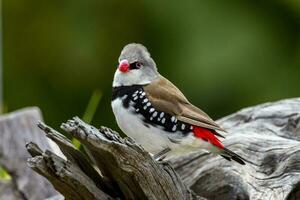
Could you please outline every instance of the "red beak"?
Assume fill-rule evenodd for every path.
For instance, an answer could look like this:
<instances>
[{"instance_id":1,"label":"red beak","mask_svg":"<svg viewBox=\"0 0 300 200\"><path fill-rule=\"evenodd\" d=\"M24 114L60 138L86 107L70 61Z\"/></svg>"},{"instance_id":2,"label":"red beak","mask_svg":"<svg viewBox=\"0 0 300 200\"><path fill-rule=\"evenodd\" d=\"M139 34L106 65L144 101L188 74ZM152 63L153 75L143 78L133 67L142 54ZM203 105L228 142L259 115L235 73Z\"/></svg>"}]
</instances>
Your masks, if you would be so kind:
<instances>
[{"instance_id":1,"label":"red beak","mask_svg":"<svg viewBox=\"0 0 300 200\"><path fill-rule=\"evenodd\" d=\"M121 60L119 64L119 70L124 73L128 72L130 68L130 64L129 64L128 60L124 59L125 60Z\"/></svg>"}]
</instances>

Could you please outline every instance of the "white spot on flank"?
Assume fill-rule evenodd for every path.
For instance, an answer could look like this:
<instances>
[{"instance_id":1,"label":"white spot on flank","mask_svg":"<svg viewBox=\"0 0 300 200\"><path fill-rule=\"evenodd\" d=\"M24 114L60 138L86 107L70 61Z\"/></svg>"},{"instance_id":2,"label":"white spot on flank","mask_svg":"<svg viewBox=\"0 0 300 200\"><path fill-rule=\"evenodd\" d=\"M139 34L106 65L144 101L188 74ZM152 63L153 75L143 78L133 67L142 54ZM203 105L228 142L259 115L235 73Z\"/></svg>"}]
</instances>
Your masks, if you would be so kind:
<instances>
[{"instance_id":1,"label":"white spot on flank","mask_svg":"<svg viewBox=\"0 0 300 200\"><path fill-rule=\"evenodd\" d=\"M153 109L152 107L149 112L151 113L155 111L154 107Z\"/></svg>"},{"instance_id":2,"label":"white spot on flank","mask_svg":"<svg viewBox=\"0 0 300 200\"><path fill-rule=\"evenodd\" d=\"M156 117L158 113L156 112L158 111L155 111L152 116L155 117Z\"/></svg>"},{"instance_id":3,"label":"white spot on flank","mask_svg":"<svg viewBox=\"0 0 300 200\"><path fill-rule=\"evenodd\" d=\"M142 91L142 90L140 90L139 92L141 95Z\"/></svg>"},{"instance_id":4,"label":"white spot on flank","mask_svg":"<svg viewBox=\"0 0 300 200\"><path fill-rule=\"evenodd\" d=\"M150 117L151 122L153 119L153 117Z\"/></svg>"},{"instance_id":5,"label":"white spot on flank","mask_svg":"<svg viewBox=\"0 0 300 200\"><path fill-rule=\"evenodd\" d=\"M142 92L141 96L145 96L145 92Z\"/></svg>"},{"instance_id":6,"label":"white spot on flank","mask_svg":"<svg viewBox=\"0 0 300 200\"><path fill-rule=\"evenodd\" d=\"M164 116L164 112L161 112L160 114L160 118L162 118Z\"/></svg>"},{"instance_id":7,"label":"white spot on flank","mask_svg":"<svg viewBox=\"0 0 300 200\"><path fill-rule=\"evenodd\" d=\"M181 127L182 130L186 129L185 128L185 124L182 124Z\"/></svg>"},{"instance_id":8,"label":"white spot on flank","mask_svg":"<svg viewBox=\"0 0 300 200\"><path fill-rule=\"evenodd\" d=\"M190 126L190 129L193 130L193 126Z\"/></svg>"},{"instance_id":9,"label":"white spot on flank","mask_svg":"<svg viewBox=\"0 0 300 200\"><path fill-rule=\"evenodd\" d=\"M137 100L138 98L136 95L133 100Z\"/></svg>"},{"instance_id":10,"label":"white spot on flank","mask_svg":"<svg viewBox=\"0 0 300 200\"><path fill-rule=\"evenodd\" d=\"M164 124L166 120L164 117L161 122L163 123L161 124Z\"/></svg>"},{"instance_id":11,"label":"white spot on flank","mask_svg":"<svg viewBox=\"0 0 300 200\"><path fill-rule=\"evenodd\" d=\"M147 103L149 101L146 97L143 101L143 103Z\"/></svg>"},{"instance_id":12,"label":"white spot on flank","mask_svg":"<svg viewBox=\"0 0 300 200\"><path fill-rule=\"evenodd\" d=\"M176 131L177 126L175 124L172 129L172 131Z\"/></svg>"},{"instance_id":13,"label":"white spot on flank","mask_svg":"<svg viewBox=\"0 0 300 200\"><path fill-rule=\"evenodd\" d=\"M132 97L136 97L137 95L135 92L132 96Z\"/></svg>"},{"instance_id":14,"label":"white spot on flank","mask_svg":"<svg viewBox=\"0 0 300 200\"><path fill-rule=\"evenodd\" d=\"M139 108L138 109L137 107L136 112L139 112Z\"/></svg>"},{"instance_id":15,"label":"white spot on flank","mask_svg":"<svg viewBox=\"0 0 300 200\"><path fill-rule=\"evenodd\" d=\"M147 106L151 106L151 103L149 102L148 101Z\"/></svg>"},{"instance_id":16,"label":"white spot on flank","mask_svg":"<svg viewBox=\"0 0 300 200\"><path fill-rule=\"evenodd\" d=\"M146 110L147 108L147 106L144 106L143 109Z\"/></svg>"},{"instance_id":17,"label":"white spot on flank","mask_svg":"<svg viewBox=\"0 0 300 200\"><path fill-rule=\"evenodd\" d=\"M172 116L171 119L172 122L175 122L176 119L175 116Z\"/></svg>"}]
</instances>

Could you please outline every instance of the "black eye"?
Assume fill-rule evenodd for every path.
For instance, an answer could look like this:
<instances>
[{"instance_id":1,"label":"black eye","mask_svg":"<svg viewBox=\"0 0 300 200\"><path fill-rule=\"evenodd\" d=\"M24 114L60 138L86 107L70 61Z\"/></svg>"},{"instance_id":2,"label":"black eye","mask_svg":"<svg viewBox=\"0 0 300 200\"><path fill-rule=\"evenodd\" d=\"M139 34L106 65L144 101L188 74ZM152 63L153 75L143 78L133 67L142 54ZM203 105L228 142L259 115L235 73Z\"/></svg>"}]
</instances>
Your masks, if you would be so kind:
<instances>
[{"instance_id":1,"label":"black eye","mask_svg":"<svg viewBox=\"0 0 300 200\"><path fill-rule=\"evenodd\" d=\"M140 69L142 65L140 62L135 62L131 64L130 65L130 69Z\"/></svg>"},{"instance_id":2,"label":"black eye","mask_svg":"<svg viewBox=\"0 0 300 200\"><path fill-rule=\"evenodd\" d=\"M141 68L141 63L140 62L136 62L136 64L135 64L137 69Z\"/></svg>"}]
</instances>

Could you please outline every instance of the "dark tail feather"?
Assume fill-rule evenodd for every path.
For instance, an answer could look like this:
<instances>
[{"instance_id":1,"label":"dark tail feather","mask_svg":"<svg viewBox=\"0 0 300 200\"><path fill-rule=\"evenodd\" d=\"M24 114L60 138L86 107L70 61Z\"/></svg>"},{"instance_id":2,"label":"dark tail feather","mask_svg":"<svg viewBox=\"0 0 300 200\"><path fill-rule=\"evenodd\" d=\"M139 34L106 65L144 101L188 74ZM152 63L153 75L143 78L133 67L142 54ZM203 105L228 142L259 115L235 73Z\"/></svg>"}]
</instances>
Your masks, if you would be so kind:
<instances>
[{"instance_id":1,"label":"dark tail feather","mask_svg":"<svg viewBox=\"0 0 300 200\"><path fill-rule=\"evenodd\" d=\"M224 148L223 150L222 148L221 156L227 160L229 161L233 160L237 162L242 165L245 165L245 159L235 153L230 150L226 148Z\"/></svg>"}]
</instances>

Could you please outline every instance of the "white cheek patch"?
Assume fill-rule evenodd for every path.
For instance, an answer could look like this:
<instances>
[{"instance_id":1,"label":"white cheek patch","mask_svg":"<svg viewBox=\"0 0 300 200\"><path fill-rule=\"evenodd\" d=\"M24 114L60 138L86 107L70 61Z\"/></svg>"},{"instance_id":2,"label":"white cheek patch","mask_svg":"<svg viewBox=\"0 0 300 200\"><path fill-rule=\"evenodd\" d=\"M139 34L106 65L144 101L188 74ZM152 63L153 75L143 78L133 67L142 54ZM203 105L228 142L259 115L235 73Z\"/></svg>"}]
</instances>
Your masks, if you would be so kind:
<instances>
[{"instance_id":1,"label":"white cheek patch","mask_svg":"<svg viewBox=\"0 0 300 200\"><path fill-rule=\"evenodd\" d=\"M114 76L113 87L123 86L138 85L142 85L149 84L151 81L151 77L146 78L143 76L142 75L142 71L140 70L132 70L128 72L124 73L121 72L117 69Z\"/></svg>"}]
</instances>

